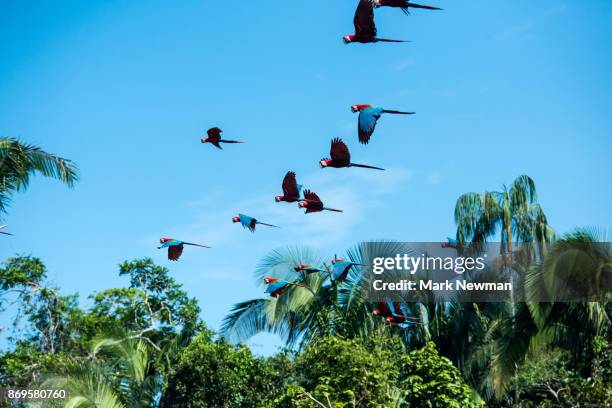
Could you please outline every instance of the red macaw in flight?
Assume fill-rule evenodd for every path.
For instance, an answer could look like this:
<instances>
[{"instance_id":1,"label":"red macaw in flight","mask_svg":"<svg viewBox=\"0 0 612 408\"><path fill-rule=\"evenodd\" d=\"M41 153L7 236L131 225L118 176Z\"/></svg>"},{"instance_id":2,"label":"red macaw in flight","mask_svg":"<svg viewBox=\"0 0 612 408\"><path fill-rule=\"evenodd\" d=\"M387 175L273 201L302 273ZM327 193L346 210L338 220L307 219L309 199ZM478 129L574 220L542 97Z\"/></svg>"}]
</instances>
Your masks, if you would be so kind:
<instances>
[{"instance_id":1,"label":"red macaw in flight","mask_svg":"<svg viewBox=\"0 0 612 408\"><path fill-rule=\"evenodd\" d=\"M337 168L356 167L374 169L380 170L384 170L383 168L367 165L351 163L351 158L349 150L345 143L340 139L340 138L336 138L331 141L330 155L331 159L325 159L320 160L320 164L321 168L332 167Z\"/></svg>"},{"instance_id":2,"label":"red macaw in flight","mask_svg":"<svg viewBox=\"0 0 612 408\"><path fill-rule=\"evenodd\" d=\"M398 302L392 302L388 299L384 302L377 302L377 308L372 312L374 315L384 317L387 322L394 325L409 324L414 323L418 318L414 316L407 315L404 305Z\"/></svg>"},{"instance_id":3,"label":"red macaw in flight","mask_svg":"<svg viewBox=\"0 0 612 408\"><path fill-rule=\"evenodd\" d=\"M214 127L207 130L208 137L204 138L200 138L202 143L210 143L216 147L222 150L220 143L231 143L229 144L245 143L241 141L231 140L227 140L221 139L221 133L223 132L219 127Z\"/></svg>"},{"instance_id":4,"label":"red macaw in flight","mask_svg":"<svg viewBox=\"0 0 612 408\"><path fill-rule=\"evenodd\" d=\"M266 289L265 293L270 295L275 298L281 295L290 288L295 286L299 286L309 290L314 296L314 292L300 281L297 280L292 282L282 280L278 278L274 278L266 277L264 279L264 283L269 286Z\"/></svg>"},{"instance_id":5,"label":"red macaw in flight","mask_svg":"<svg viewBox=\"0 0 612 408\"><path fill-rule=\"evenodd\" d=\"M232 222L236 223L240 222L244 228L248 228L251 232L255 232L256 226L258 224L267 226L272 227L278 228L280 227L267 223L261 222L254 218L243 214L239 214L239 215L232 218Z\"/></svg>"},{"instance_id":6,"label":"red macaw in flight","mask_svg":"<svg viewBox=\"0 0 612 408\"><path fill-rule=\"evenodd\" d=\"M186 242L178 240L171 238L161 238L160 240L161 246L157 249L168 248L168 259L172 261L177 261L183 253L184 245L196 246L206 248L211 248L208 246Z\"/></svg>"},{"instance_id":7,"label":"red macaw in flight","mask_svg":"<svg viewBox=\"0 0 612 408\"><path fill-rule=\"evenodd\" d=\"M306 209L305 214L324 211L324 210L338 212L343 212L342 210L325 207L323 203L316 193L315 193L307 189L304 192L304 199L298 202L298 207Z\"/></svg>"},{"instance_id":8,"label":"red macaw in flight","mask_svg":"<svg viewBox=\"0 0 612 408\"><path fill-rule=\"evenodd\" d=\"M389 110L368 104L356 104L351 106L351 111L354 113L359 112L358 123L358 136L360 143L367 144L375 129L377 122L383 113L410 115L415 114L415 112L408 112L393 110Z\"/></svg>"},{"instance_id":9,"label":"red macaw in flight","mask_svg":"<svg viewBox=\"0 0 612 408\"><path fill-rule=\"evenodd\" d=\"M300 200L302 185L297 184L296 177L296 173L292 171L288 171L283 180L282 185L283 195L274 197L276 202L286 202L290 203L295 202Z\"/></svg>"},{"instance_id":10,"label":"red macaw in flight","mask_svg":"<svg viewBox=\"0 0 612 408\"><path fill-rule=\"evenodd\" d=\"M323 269L314 267L310 265L304 264L300 264L293 268L295 272L302 272L308 274L316 273L325 272Z\"/></svg>"},{"instance_id":11,"label":"red macaw in flight","mask_svg":"<svg viewBox=\"0 0 612 408\"><path fill-rule=\"evenodd\" d=\"M374 17L374 8L385 7L397 7L401 8L403 12L407 14L409 8L420 8L432 10L440 10L438 7L426 6L412 3L407 0L360 0L357 7L353 21L355 30L354 34L347 35L342 38L345 44L356 42L363 43L388 42L404 42L406 41L378 38Z\"/></svg>"},{"instance_id":12,"label":"red macaw in flight","mask_svg":"<svg viewBox=\"0 0 612 408\"><path fill-rule=\"evenodd\" d=\"M6 232L4 232L0 231L0 234L7 235L13 235L13 234ZM1 227L0 225L0 229L4 229L6 226L7 225L2 225Z\"/></svg>"}]
</instances>

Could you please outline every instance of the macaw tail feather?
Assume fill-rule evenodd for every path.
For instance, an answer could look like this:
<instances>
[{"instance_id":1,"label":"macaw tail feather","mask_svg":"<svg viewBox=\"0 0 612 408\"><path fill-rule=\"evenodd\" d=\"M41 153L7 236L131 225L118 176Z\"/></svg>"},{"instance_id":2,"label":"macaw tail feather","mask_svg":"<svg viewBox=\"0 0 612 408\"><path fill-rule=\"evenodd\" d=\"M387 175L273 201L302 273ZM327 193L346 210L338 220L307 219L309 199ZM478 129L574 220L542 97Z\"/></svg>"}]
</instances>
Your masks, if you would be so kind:
<instances>
[{"instance_id":1,"label":"macaw tail feather","mask_svg":"<svg viewBox=\"0 0 612 408\"><path fill-rule=\"evenodd\" d=\"M379 42L387 42L402 43L407 42L409 41L403 40L387 39L381 38L377 38L376 41Z\"/></svg>"},{"instance_id":2,"label":"macaw tail feather","mask_svg":"<svg viewBox=\"0 0 612 408\"><path fill-rule=\"evenodd\" d=\"M393 110L383 110L383 113L395 114L399 114L410 115L417 113L415 112L408 112Z\"/></svg>"},{"instance_id":3,"label":"macaw tail feather","mask_svg":"<svg viewBox=\"0 0 612 408\"><path fill-rule=\"evenodd\" d=\"M207 246L193 243L183 242L184 245L188 245L200 247L207 248L212 248L209 246Z\"/></svg>"},{"instance_id":4,"label":"macaw tail feather","mask_svg":"<svg viewBox=\"0 0 612 408\"><path fill-rule=\"evenodd\" d=\"M437 7L426 5L422 5L408 2L408 7L412 8L416 8L432 10L442 10L442 9Z\"/></svg>"},{"instance_id":5,"label":"macaw tail feather","mask_svg":"<svg viewBox=\"0 0 612 408\"><path fill-rule=\"evenodd\" d=\"M365 168L381 170L385 170L385 169L373 166L366 165L360 164L358 164L350 163L349 167L356 167Z\"/></svg>"},{"instance_id":6,"label":"macaw tail feather","mask_svg":"<svg viewBox=\"0 0 612 408\"><path fill-rule=\"evenodd\" d=\"M259 222L256 223L263 225L271 227L279 228L281 228L275 225L270 224L262 222L257 221Z\"/></svg>"},{"instance_id":7,"label":"macaw tail feather","mask_svg":"<svg viewBox=\"0 0 612 408\"><path fill-rule=\"evenodd\" d=\"M219 142L224 143L232 143L230 144L244 143L243 141L227 140L219 140Z\"/></svg>"},{"instance_id":8,"label":"macaw tail feather","mask_svg":"<svg viewBox=\"0 0 612 408\"><path fill-rule=\"evenodd\" d=\"M323 210L338 212L343 212L343 210L336 209L324 207Z\"/></svg>"}]
</instances>

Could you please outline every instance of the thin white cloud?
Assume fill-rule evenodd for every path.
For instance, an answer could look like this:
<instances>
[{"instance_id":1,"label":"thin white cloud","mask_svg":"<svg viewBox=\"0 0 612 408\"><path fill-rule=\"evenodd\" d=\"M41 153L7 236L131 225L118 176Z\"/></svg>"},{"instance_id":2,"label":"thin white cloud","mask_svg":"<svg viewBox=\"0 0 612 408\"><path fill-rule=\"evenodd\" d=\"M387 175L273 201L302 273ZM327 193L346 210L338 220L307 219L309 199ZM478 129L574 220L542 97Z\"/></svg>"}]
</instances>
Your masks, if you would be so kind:
<instances>
[{"instance_id":1,"label":"thin white cloud","mask_svg":"<svg viewBox=\"0 0 612 408\"><path fill-rule=\"evenodd\" d=\"M403 71L409 67L413 65L414 65L415 61L413 58L409 58L402 60L397 63L393 66L393 70L399 72Z\"/></svg>"},{"instance_id":2,"label":"thin white cloud","mask_svg":"<svg viewBox=\"0 0 612 408\"><path fill-rule=\"evenodd\" d=\"M274 192L231 203L227 195L220 193L211 199L205 198L189 205L197 209L194 219L190 224L171 228L168 233L218 248L229 246L238 247L252 243L252 234L246 233L240 225L232 225L231 217L239 213L244 213L266 222L281 226L280 230L266 231L267 227L260 227L255 234L266 234L273 233L281 236L304 245L320 247L338 245L349 239L355 228L366 219L367 212L373 208L384 204L384 195L391 194L403 186L412 177L412 172L403 168L393 168L383 172L363 169L326 169L300 177L298 181L306 187L316 192L327 206L344 210L343 213L324 212L305 215L303 210L298 208L296 203L274 203ZM158 237L146 237L147 242L155 242Z\"/></svg>"}]
</instances>

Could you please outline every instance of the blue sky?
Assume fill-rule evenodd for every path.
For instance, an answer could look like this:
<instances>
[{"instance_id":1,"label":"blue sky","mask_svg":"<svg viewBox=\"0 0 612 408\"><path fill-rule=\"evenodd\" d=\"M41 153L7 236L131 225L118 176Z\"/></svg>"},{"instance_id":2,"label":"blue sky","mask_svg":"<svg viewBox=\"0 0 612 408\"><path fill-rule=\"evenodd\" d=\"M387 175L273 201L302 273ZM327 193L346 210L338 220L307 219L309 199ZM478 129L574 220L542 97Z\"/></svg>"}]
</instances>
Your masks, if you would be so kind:
<instances>
[{"instance_id":1,"label":"blue sky","mask_svg":"<svg viewBox=\"0 0 612 408\"><path fill-rule=\"evenodd\" d=\"M523 173L534 177L542 205L556 231L565 232L576 226L612 227L610 180L612 81L612 2L606 1L538 1L431 0L442 12L415 11L407 18L398 10L377 10L376 19L380 36L412 40L408 44L342 45L341 36L351 32L356 1L233 2L189 1L1 1L0 11L0 134L19 137L77 162L82 180L72 191L52 180L34 179L27 193L16 196L6 222L17 236L1 241L0 258L23 252L44 259L52 281L66 292L79 292L86 306L88 293L128 283L117 276L117 263L143 256L170 267L173 275L199 300L205 321L215 329L234 302L264 295L252 276L257 263L268 251L289 244L304 244L338 253L362 240L384 238L411 241L436 241L454 233L452 214L456 198L463 192L493 190ZM294 205L273 203L285 171L295 170L301 182L319 193L329 205L345 209L343 214L303 215ZM355 103L371 103L394 109L418 111L411 117L383 117L369 146L357 143L356 118L348 108ZM356 161L386 167L386 173L357 169L318 169L318 160L328 155L330 138L343 137ZM160 235L209 244L212 250L187 249L180 263L171 263L155 248ZM198 141L204 130L217 125L229 136L248 141L219 151ZM230 221L239 211L283 227L249 233ZM278 342L273 336L258 336L249 343L256 353L269 353Z\"/></svg>"}]
</instances>

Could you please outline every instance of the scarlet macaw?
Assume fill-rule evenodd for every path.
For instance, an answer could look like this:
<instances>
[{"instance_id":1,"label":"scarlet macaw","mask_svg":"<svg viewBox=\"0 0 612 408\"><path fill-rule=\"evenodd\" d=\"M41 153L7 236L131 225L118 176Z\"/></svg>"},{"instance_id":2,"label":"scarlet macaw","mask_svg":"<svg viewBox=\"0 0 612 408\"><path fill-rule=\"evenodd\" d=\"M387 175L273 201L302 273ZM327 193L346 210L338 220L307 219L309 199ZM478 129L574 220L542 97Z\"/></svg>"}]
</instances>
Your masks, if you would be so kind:
<instances>
[{"instance_id":1,"label":"scarlet macaw","mask_svg":"<svg viewBox=\"0 0 612 408\"><path fill-rule=\"evenodd\" d=\"M384 317L387 322L398 325L403 324L410 324L415 322L413 321L419 320L415 316L411 316L407 315L407 309L404 304L397 302L392 302L388 299L384 302L377 302L377 308L372 313L378 316Z\"/></svg>"},{"instance_id":2,"label":"scarlet macaw","mask_svg":"<svg viewBox=\"0 0 612 408\"><path fill-rule=\"evenodd\" d=\"M406 112L394 110L389 110L368 104L358 104L350 106L352 113L359 112L358 123L358 135L360 143L367 144L375 129L378 120L383 113L398 114L411 115L416 113L414 112Z\"/></svg>"},{"instance_id":3,"label":"scarlet macaw","mask_svg":"<svg viewBox=\"0 0 612 408\"><path fill-rule=\"evenodd\" d=\"M168 248L168 259L172 261L177 261L182 254L185 245L196 246L206 248L211 248L208 246L186 242L178 240L171 238L161 238L160 240L161 246L157 249Z\"/></svg>"},{"instance_id":4,"label":"scarlet macaw","mask_svg":"<svg viewBox=\"0 0 612 408\"><path fill-rule=\"evenodd\" d=\"M4 232L0 231L0 234L7 235L13 235L13 234L6 232ZM0 229L4 229L6 226L7 225L2 225L1 227L0 225Z\"/></svg>"},{"instance_id":5,"label":"scarlet macaw","mask_svg":"<svg viewBox=\"0 0 612 408\"><path fill-rule=\"evenodd\" d=\"M381 170L385 170L381 168L368 165L359 164L351 163L350 161L351 159L349 150L345 143L339 138L334 138L336 139L332 139L331 144L330 153L331 159L321 159L320 164L321 168L330 167L338 168L353 167L357 167Z\"/></svg>"},{"instance_id":6,"label":"scarlet macaw","mask_svg":"<svg viewBox=\"0 0 612 408\"><path fill-rule=\"evenodd\" d=\"M219 127L214 127L207 130L208 138L201 138L201 143L210 143L216 147L222 150L220 143L229 143L233 144L240 143L245 143L241 141L227 140L221 139L221 133L223 132Z\"/></svg>"},{"instance_id":7,"label":"scarlet macaw","mask_svg":"<svg viewBox=\"0 0 612 408\"><path fill-rule=\"evenodd\" d=\"M276 226L271 224L261 222L254 218L243 214L239 214L239 215L232 218L232 222L236 223L240 222L242 224L243 228L248 228L251 232L255 232L256 226L258 224L259 224L271 227L280 228Z\"/></svg>"},{"instance_id":8,"label":"scarlet macaw","mask_svg":"<svg viewBox=\"0 0 612 408\"><path fill-rule=\"evenodd\" d=\"M400 7L407 15L409 7L416 8L420 8L434 10L440 10L439 8L430 6L425 6L409 2L408 0L360 0L357 7L353 22L355 29L354 34L347 35L342 38L345 44L356 42L364 43L385 42L405 42L401 40L382 39L377 37L377 31L374 19L374 8L383 7Z\"/></svg>"},{"instance_id":9,"label":"scarlet macaw","mask_svg":"<svg viewBox=\"0 0 612 408\"><path fill-rule=\"evenodd\" d=\"M457 249L461 244L458 240L448 237L447 238L447 242L441 244L441 247L444 248L453 248Z\"/></svg>"},{"instance_id":10,"label":"scarlet macaw","mask_svg":"<svg viewBox=\"0 0 612 408\"><path fill-rule=\"evenodd\" d=\"M309 274L321 272L325 272L323 269L314 267L306 264L299 264L298 266L294 267L294 271L297 272L303 272L307 274Z\"/></svg>"},{"instance_id":11,"label":"scarlet macaw","mask_svg":"<svg viewBox=\"0 0 612 408\"><path fill-rule=\"evenodd\" d=\"M352 262L341 259L335 259L331 261L333 265L332 271L332 275L333 279L338 281L342 281L346 280L349 271L351 267L356 266L368 266L366 265Z\"/></svg>"},{"instance_id":12,"label":"scarlet macaw","mask_svg":"<svg viewBox=\"0 0 612 408\"><path fill-rule=\"evenodd\" d=\"M305 214L324 211L324 210L338 212L344 212L341 210L325 207L320 199L317 194L307 189L304 192L304 199L298 202L298 207L306 209Z\"/></svg>"},{"instance_id":13,"label":"scarlet macaw","mask_svg":"<svg viewBox=\"0 0 612 408\"><path fill-rule=\"evenodd\" d=\"M303 286L299 281L289 282L290 281L281 280L277 278L271 278L267 277L269 278L264 278L264 283L268 285L266 289L265 293L270 295L275 298L281 295L288 289L293 286Z\"/></svg>"},{"instance_id":14,"label":"scarlet macaw","mask_svg":"<svg viewBox=\"0 0 612 408\"><path fill-rule=\"evenodd\" d=\"M284 201L289 203L299 201L301 193L302 185L297 184L295 172L289 171L285 176L282 183L283 196L275 196L275 201L278 202Z\"/></svg>"}]
</instances>

